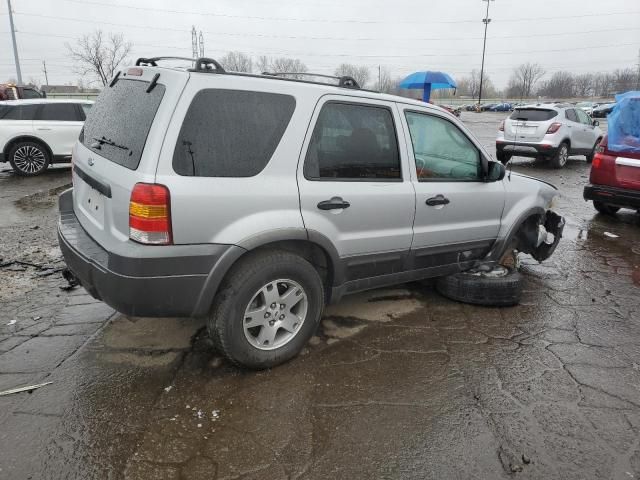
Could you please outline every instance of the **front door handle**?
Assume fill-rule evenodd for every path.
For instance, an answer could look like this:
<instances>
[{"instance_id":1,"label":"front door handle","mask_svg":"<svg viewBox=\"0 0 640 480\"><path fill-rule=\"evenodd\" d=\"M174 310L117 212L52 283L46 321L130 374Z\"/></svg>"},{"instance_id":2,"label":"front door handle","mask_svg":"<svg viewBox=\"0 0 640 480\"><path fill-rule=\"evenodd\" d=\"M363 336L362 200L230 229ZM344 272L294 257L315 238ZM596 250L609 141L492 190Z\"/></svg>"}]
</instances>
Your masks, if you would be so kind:
<instances>
[{"instance_id":1,"label":"front door handle","mask_svg":"<svg viewBox=\"0 0 640 480\"><path fill-rule=\"evenodd\" d=\"M317 208L323 210L345 209L350 207L350 203L344 200L340 197L334 197L329 200L322 201L317 204Z\"/></svg>"},{"instance_id":2,"label":"front door handle","mask_svg":"<svg viewBox=\"0 0 640 480\"><path fill-rule=\"evenodd\" d=\"M426 200L426 204L429 206L446 205L450 203L450 200L442 195L437 195Z\"/></svg>"}]
</instances>

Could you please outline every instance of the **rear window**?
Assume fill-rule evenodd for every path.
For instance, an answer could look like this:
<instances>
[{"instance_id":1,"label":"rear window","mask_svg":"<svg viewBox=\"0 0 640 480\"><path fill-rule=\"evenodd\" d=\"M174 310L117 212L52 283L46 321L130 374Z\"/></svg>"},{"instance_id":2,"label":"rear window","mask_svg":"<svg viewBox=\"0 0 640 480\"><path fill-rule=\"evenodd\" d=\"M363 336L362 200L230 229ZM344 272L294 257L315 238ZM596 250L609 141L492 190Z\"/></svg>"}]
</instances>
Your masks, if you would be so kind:
<instances>
[{"instance_id":1,"label":"rear window","mask_svg":"<svg viewBox=\"0 0 640 480\"><path fill-rule=\"evenodd\" d=\"M266 166L278 145L295 110L295 98L289 95L271 93L217 89L205 89L197 93L192 102L184 119L176 145L173 158L173 167L176 173L185 176L216 177L250 177L258 174Z\"/></svg>"},{"instance_id":2,"label":"rear window","mask_svg":"<svg viewBox=\"0 0 640 480\"><path fill-rule=\"evenodd\" d=\"M7 120L34 120L39 107L36 103L32 105L20 105L4 106L0 106L0 119Z\"/></svg>"},{"instance_id":3,"label":"rear window","mask_svg":"<svg viewBox=\"0 0 640 480\"><path fill-rule=\"evenodd\" d=\"M135 80L121 79L112 87L105 87L94 105L84 125L84 135L81 139L83 144L101 156L113 162L132 170L137 169L145 145L146 139L165 91L165 87L161 84L157 84L151 92L146 93L149 82Z\"/></svg>"},{"instance_id":4,"label":"rear window","mask_svg":"<svg viewBox=\"0 0 640 480\"><path fill-rule=\"evenodd\" d=\"M509 118L513 120L536 121L546 121L551 119L557 116L557 111L553 110L541 109L516 109Z\"/></svg>"}]
</instances>

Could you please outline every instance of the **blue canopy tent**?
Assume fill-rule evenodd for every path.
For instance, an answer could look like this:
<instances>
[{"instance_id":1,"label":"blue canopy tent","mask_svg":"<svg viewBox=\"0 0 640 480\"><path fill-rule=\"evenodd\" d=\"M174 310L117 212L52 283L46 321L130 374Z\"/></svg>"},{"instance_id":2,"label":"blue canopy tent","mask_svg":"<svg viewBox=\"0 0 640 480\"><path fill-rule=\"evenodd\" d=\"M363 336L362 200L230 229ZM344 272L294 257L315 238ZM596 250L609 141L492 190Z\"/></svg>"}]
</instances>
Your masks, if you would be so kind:
<instances>
[{"instance_id":1,"label":"blue canopy tent","mask_svg":"<svg viewBox=\"0 0 640 480\"><path fill-rule=\"evenodd\" d=\"M416 72L408 76L400 83L399 87L403 89L423 89L423 101L428 102L430 98L431 91L437 89L458 88L456 83L447 73L436 71L424 71L420 72Z\"/></svg>"}]
</instances>

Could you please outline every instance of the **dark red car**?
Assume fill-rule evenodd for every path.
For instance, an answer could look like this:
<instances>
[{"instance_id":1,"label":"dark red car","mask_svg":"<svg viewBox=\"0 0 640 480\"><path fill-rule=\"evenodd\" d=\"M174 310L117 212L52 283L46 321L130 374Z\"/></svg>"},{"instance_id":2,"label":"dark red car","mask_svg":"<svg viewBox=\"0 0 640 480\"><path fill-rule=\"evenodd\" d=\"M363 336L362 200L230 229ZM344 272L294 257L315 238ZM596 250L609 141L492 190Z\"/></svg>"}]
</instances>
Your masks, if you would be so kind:
<instances>
[{"instance_id":1,"label":"dark red car","mask_svg":"<svg viewBox=\"0 0 640 480\"><path fill-rule=\"evenodd\" d=\"M611 215L615 214L620 208L627 208L640 210L640 154L629 152L613 152L608 149L608 136L605 136L597 148L592 163L590 178L590 184L584 188L584 200L592 200L596 209L601 213Z\"/></svg>"}]
</instances>

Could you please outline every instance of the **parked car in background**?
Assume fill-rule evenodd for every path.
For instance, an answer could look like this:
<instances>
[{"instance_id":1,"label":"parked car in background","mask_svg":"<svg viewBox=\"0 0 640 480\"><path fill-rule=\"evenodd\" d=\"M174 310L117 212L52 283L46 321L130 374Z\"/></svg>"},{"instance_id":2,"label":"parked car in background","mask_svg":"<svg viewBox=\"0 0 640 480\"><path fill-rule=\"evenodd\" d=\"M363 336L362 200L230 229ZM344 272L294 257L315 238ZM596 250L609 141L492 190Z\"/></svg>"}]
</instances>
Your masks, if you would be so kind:
<instances>
[{"instance_id":1,"label":"parked car in background","mask_svg":"<svg viewBox=\"0 0 640 480\"><path fill-rule=\"evenodd\" d=\"M508 118L501 123L496 140L496 155L498 160L506 164L514 156L521 156L548 159L554 168L563 168L570 155L585 155L588 162L592 160L595 150L603 135L598 122L591 119L582 109L574 107L568 104L538 104L516 108Z\"/></svg>"},{"instance_id":2,"label":"parked car in background","mask_svg":"<svg viewBox=\"0 0 640 480\"><path fill-rule=\"evenodd\" d=\"M590 102L580 102L575 105L575 106L591 116L593 112L594 109L599 105L598 103Z\"/></svg>"},{"instance_id":3,"label":"parked car in background","mask_svg":"<svg viewBox=\"0 0 640 480\"><path fill-rule=\"evenodd\" d=\"M601 104L594 108L591 116L594 118L606 118L607 115L612 111L616 104L614 103L609 103L605 104Z\"/></svg>"},{"instance_id":4,"label":"parked car in background","mask_svg":"<svg viewBox=\"0 0 640 480\"><path fill-rule=\"evenodd\" d=\"M455 107L450 105L439 105L440 108L442 108L447 111L453 115L457 117L459 117L461 113L461 109L459 107Z\"/></svg>"},{"instance_id":5,"label":"parked car in background","mask_svg":"<svg viewBox=\"0 0 640 480\"><path fill-rule=\"evenodd\" d=\"M39 99L37 100L14 100L0 103L0 162L9 162L16 174L23 176L33 176L43 173L50 164L70 161L72 148L78 138L87 113L94 102L85 100L57 100Z\"/></svg>"},{"instance_id":6,"label":"parked car in background","mask_svg":"<svg viewBox=\"0 0 640 480\"><path fill-rule=\"evenodd\" d=\"M640 153L627 152L623 153L612 152L608 147L608 136L605 136L596 150L591 169L589 183L584 189L584 200L593 201L595 209L602 214L612 215L622 208L627 208L640 210Z\"/></svg>"},{"instance_id":7,"label":"parked car in background","mask_svg":"<svg viewBox=\"0 0 640 480\"><path fill-rule=\"evenodd\" d=\"M495 103L491 103L487 104L482 104L480 108L480 111L492 111L490 110L498 104Z\"/></svg>"},{"instance_id":8,"label":"parked car in background","mask_svg":"<svg viewBox=\"0 0 640 480\"><path fill-rule=\"evenodd\" d=\"M512 111L513 109L512 105L509 103L500 103L495 105L489 109L490 111L499 112L503 112Z\"/></svg>"},{"instance_id":9,"label":"parked car in background","mask_svg":"<svg viewBox=\"0 0 640 480\"><path fill-rule=\"evenodd\" d=\"M130 315L206 317L210 336L220 352L233 363L252 368L268 368L295 357L317 329L325 302L334 302L349 293L431 277L450 279L437 287L459 301L505 305L516 303L521 291L516 272L501 268L493 277L485 276L507 252L516 249L542 261L552 254L561 238L564 220L550 209L558 190L550 184L514 173L505 179L505 166L489 159L489 155L465 125L434 104L359 89L351 77L336 77L334 85L276 76L235 74L224 70L215 60L200 58L183 70L156 66L162 59L138 59L135 68L121 71L101 93L74 150L73 188L60 195L59 242L67 265L91 295Z\"/></svg>"},{"instance_id":10,"label":"parked car in background","mask_svg":"<svg viewBox=\"0 0 640 480\"><path fill-rule=\"evenodd\" d=\"M0 101L24 99L36 99L45 98L46 94L33 86L20 86L13 84L6 83L4 84L0 84Z\"/></svg>"}]
</instances>

